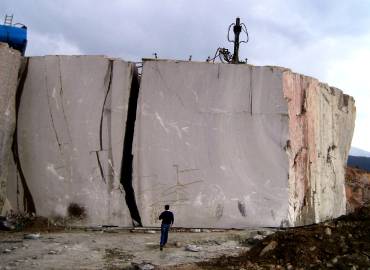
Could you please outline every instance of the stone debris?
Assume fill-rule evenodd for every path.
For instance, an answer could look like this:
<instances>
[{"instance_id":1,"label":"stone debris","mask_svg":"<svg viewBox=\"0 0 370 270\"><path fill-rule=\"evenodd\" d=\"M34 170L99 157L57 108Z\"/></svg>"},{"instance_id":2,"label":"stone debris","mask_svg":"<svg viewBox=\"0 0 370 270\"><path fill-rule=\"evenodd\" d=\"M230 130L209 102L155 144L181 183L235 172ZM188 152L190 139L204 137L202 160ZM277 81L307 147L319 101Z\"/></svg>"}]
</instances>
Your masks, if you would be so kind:
<instances>
[{"instance_id":1,"label":"stone debris","mask_svg":"<svg viewBox=\"0 0 370 270\"><path fill-rule=\"evenodd\" d=\"M141 270L151 270L155 269L154 265L153 265L149 263L143 263L139 264L134 264L136 268L136 269Z\"/></svg>"},{"instance_id":2,"label":"stone debris","mask_svg":"<svg viewBox=\"0 0 370 270\"><path fill-rule=\"evenodd\" d=\"M148 234L154 234L157 232L154 230L145 230L144 232Z\"/></svg>"},{"instance_id":3,"label":"stone debris","mask_svg":"<svg viewBox=\"0 0 370 270\"><path fill-rule=\"evenodd\" d=\"M10 253L12 251L10 249L6 249L2 252L5 253Z\"/></svg>"},{"instance_id":4,"label":"stone debris","mask_svg":"<svg viewBox=\"0 0 370 270\"><path fill-rule=\"evenodd\" d=\"M15 229L15 227L11 222L10 223L6 217L5 217L0 216L0 231L10 231Z\"/></svg>"},{"instance_id":5,"label":"stone debris","mask_svg":"<svg viewBox=\"0 0 370 270\"><path fill-rule=\"evenodd\" d=\"M213 266L218 269L233 269L248 266L248 269L277 269L269 266L284 265L286 270L290 264L292 269L326 269L329 267L335 269L350 269L354 266L360 269L368 269L370 266L369 254L370 256L370 224L370 208L360 208L355 213L340 217L332 221L324 223L278 231L274 234L268 236L262 241L253 246L249 252L234 256L221 257L203 264L206 269L212 269ZM315 236L321 234L325 235L324 231L329 227L332 228L330 238L320 239ZM348 234L353 234L352 238L348 238ZM352 247L343 249L343 246ZM265 250L268 250L261 256Z\"/></svg>"},{"instance_id":6,"label":"stone debris","mask_svg":"<svg viewBox=\"0 0 370 270\"><path fill-rule=\"evenodd\" d=\"M198 246L189 244L185 246L185 249L186 251L197 252L201 251L202 248Z\"/></svg>"},{"instance_id":7,"label":"stone debris","mask_svg":"<svg viewBox=\"0 0 370 270\"><path fill-rule=\"evenodd\" d=\"M357 209L370 204L370 173L360 169L350 167L346 167L346 186L347 208L347 213L353 212Z\"/></svg>"},{"instance_id":8,"label":"stone debris","mask_svg":"<svg viewBox=\"0 0 370 270\"><path fill-rule=\"evenodd\" d=\"M259 230L258 229L257 234L264 236L267 236L274 233L276 230L270 229L271 230L267 229L265 230Z\"/></svg>"},{"instance_id":9,"label":"stone debris","mask_svg":"<svg viewBox=\"0 0 370 270\"><path fill-rule=\"evenodd\" d=\"M254 236L253 239L256 240L262 240L267 236L263 235L257 234L259 235Z\"/></svg>"},{"instance_id":10,"label":"stone debris","mask_svg":"<svg viewBox=\"0 0 370 270\"><path fill-rule=\"evenodd\" d=\"M332 232L332 230L328 227L325 228L325 233L327 236L331 236Z\"/></svg>"},{"instance_id":11,"label":"stone debris","mask_svg":"<svg viewBox=\"0 0 370 270\"><path fill-rule=\"evenodd\" d=\"M24 234L24 239L33 240L41 239L39 238L41 237L40 233L32 233L28 234Z\"/></svg>"},{"instance_id":12,"label":"stone debris","mask_svg":"<svg viewBox=\"0 0 370 270\"><path fill-rule=\"evenodd\" d=\"M287 270L291 270L295 268L289 263L286 265Z\"/></svg>"},{"instance_id":13,"label":"stone debris","mask_svg":"<svg viewBox=\"0 0 370 270\"><path fill-rule=\"evenodd\" d=\"M267 252L274 250L277 246L279 244L275 241L271 241L267 246L266 244L266 248L265 246L260 253L260 256L264 256Z\"/></svg>"}]
</instances>

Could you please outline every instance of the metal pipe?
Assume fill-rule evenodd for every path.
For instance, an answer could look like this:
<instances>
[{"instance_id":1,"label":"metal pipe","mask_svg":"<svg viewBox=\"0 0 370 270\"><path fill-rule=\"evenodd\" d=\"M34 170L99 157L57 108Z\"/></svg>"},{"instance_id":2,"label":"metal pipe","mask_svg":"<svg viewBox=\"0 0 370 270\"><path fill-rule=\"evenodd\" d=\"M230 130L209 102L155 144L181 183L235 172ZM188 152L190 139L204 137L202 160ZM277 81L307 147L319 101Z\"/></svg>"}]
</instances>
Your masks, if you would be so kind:
<instances>
[{"instance_id":1,"label":"metal pipe","mask_svg":"<svg viewBox=\"0 0 370 270\"><path fill-rule=\"evenodd\" d=\"M234 52L232 60L232 63L236 64L239 63L239 42L239 38L242 28L242 27L240 24L240 19L238 16L236 19L236 22L233 28L234 36L235 34L234 45Z\"/></svg>"}]
</instances>

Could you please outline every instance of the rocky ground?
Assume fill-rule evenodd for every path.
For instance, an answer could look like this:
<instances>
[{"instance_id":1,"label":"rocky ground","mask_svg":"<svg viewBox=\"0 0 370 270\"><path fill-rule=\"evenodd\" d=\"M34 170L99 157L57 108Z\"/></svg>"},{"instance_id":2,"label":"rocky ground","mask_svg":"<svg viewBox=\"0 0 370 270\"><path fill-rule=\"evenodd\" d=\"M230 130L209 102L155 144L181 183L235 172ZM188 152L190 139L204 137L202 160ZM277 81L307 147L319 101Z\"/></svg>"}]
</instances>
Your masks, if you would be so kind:
<instances>
[{"instance_id":1,"label":"rocky ground","mask_svg":"<svg viewBox=\"0 0 370 270\"><path fill-rule=\"evenodd\" d=\"M346 216L341 217L333 221L315 225L289 229L272 234L256 244L251 250L235 257L225 256L203 263L197 265L202 269L370 269L370 208L359 208L356 212Z\"/></svg>"},{"instance_id":2,"label":"rocky ground","mask_svg":"<svg viewBox=\"0 0 370 270\"><path fill-rule=\"evenodd\" d=\"M173 269L175 265L184 265L207 260L225 255L235 256L249 249L245 239L261 239L263 235L274 232L270 229L259 229L216 231L195 229L191 230L176 229L171 231L169 242L163 251L159 251L159 231L151 229L139 229L133 230L113 227L107 228L98 227L83 229L70 229L52 228L52 232L48 232L43 227L39 237L35 234L36 226L21 232L0 232L0 269L126 269L150 269L162 267L169 267L166 269Z\"/></svg>"},{"instance_id":3,"label":"rocky ground","mask_svg":"<svg viewBox=\"0 0 370 270\"><path fill-rule=\"evenodd\" d=\"M357 208L364 206L370 203L370 172L365 171L360 169L351 167L346 167L346 180L345 184L347 201L347 211L352 212Z\"/></svg>"},{"instance_id":4,"label":"rocky ground","mask_svg":"<svg viewBox=\"0 0 370 270\"><path fill-rule=\"evenodd\" d=\"M100 227L80 229L51 227L42 227L40 236L31 233L36 231L36 226L26 226L23 232L0 232L0 269L176 269L181 270L204 269L360 269L370 269L370 208L363 207L350 214L329 222L297 228L285 229L264 229L228 230L224 231L195 229L191 230L177 229L171 231L169 245L161 252L158 247L159 231L152 229L138 229L134 230L110 227L106 228Z\"/></svg>"}]
</instances>

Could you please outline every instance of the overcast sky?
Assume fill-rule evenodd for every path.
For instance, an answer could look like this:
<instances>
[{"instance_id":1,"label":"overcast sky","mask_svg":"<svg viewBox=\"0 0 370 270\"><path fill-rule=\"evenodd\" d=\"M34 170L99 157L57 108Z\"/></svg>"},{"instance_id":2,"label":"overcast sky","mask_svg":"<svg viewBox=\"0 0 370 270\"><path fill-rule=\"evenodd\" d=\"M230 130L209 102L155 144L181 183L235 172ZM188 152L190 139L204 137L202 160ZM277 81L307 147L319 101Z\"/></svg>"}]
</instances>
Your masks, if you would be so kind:
<instances>
[{"instance_id":1,"label":"overcast sky","mask_svg":"<svg viewBox=\"0 0 370 270\"><path fill-rule=\"evenodd\" d=\"M256 65L277 65L289 68L296 72L315 77L322 81L341 89L355 98L357 110L356 127L352 145L370 151L370 129L369 125L370 105L370 0L265 0L261 1L227 0L105 0L0 0L0 16L14 13L14 21L23 23L28 26L28 46L26 55L67 54L103 54L137 62L144 57L151 57L155 51L160 58L188 59L191 54L194 60L204 60L209 56L213 56L218 46L232 48L226 40L226 31L228 26L238 15L247 26L250 34L250 42L241 48L241 57L249 59L249 63Z\"/></svg>"}]
</instances>

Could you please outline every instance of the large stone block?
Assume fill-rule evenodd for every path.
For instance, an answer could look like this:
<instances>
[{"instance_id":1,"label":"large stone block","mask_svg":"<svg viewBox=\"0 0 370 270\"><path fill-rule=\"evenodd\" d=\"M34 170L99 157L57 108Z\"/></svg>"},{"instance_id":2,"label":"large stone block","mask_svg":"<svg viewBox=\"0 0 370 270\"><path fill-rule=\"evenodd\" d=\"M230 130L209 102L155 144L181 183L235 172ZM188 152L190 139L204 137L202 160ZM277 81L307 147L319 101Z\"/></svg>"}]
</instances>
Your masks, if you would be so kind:
<instances>
[{"instance_id":1,"label":"large stone block","mask_svg":"<svg viewBox=\"0 0 370 270\"><path fill-rule=\"evenodd\" d=\"M127 111L132 81L137 78L134 64L98 56L47 56L45 57L30 57L28 65L28 69L20 101L17 132L19 161L21 172L28 185L34 201L36 213L42 216L52 217L56 216L63 217L73 216L74 212L85 212L86 218L82 221L86 224L108 224L131 225L131 219L125 200L125 193L120 182L122 161L123 145L126 127ZM76 205L82 208L76 210Z\"/></svg>"},{"instance_id":2,"label":"large stone block","mask_svg":"<svg viewBox=\"0 0 370 270\"><path fill-rule=\"evenodd\" d=\"M355 111L353 99L336 90L315 80L279 67L256 67L248 65L237 65L166 61L145 61L139 95L134 144L134 182L136 197L143 224L148 226L159 225L158 215L166 203L171 205L176 214L176 226L192 227L292 226L316 222L340 215L345 213L344 167L352 137Z\"/></svg>"},{"instance_id":3,"label":"large stone block","mask_svg":"<svg viewBox=\"0 0 370 270\"><path fill-rule=\"evenodd\" d=\"M11 148L13 140L13 135L16 124L15 101L16 93L18 82L18 75L21 64L21 56L19 52L8 47L8 45L4 43L0 43L0 216L2 213L3 207L6 200L7 181L9 173L9 164L11 161L12 156L11 152Z\"/></svg>"}]
</instances>

